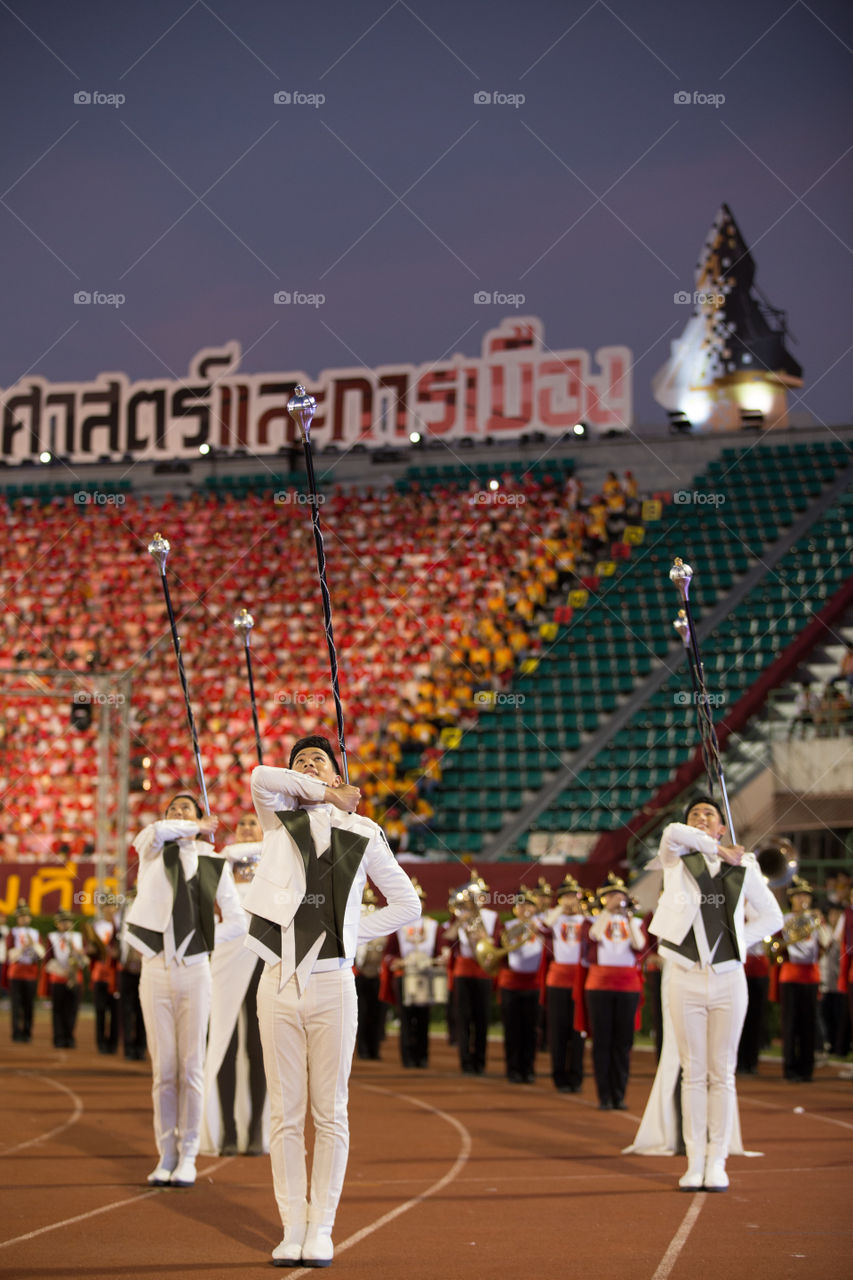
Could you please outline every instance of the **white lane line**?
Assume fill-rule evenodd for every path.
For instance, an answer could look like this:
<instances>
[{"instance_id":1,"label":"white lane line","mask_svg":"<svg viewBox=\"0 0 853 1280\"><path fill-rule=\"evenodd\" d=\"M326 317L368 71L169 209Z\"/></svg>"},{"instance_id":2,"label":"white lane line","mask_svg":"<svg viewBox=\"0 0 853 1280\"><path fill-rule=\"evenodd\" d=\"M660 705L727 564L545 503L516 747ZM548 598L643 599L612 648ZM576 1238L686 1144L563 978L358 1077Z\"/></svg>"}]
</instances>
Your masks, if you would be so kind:
<instances>
[{"instance_id":1,"label":"white lane line","mask_svg":"<svg viewBox=\"0 0 853 1280\"><path fill-rule=\"evenodd\" d=\"M651 1280L667 1280L683 1248L707 1198L707 1193L703 1192L694 1193L693 1200Z\"/></svg>"},{"instance_id":2,"label":"white lane line","mask_svg":"<svg viewBox=\"0 0 853 1280\"><path fill-rule=\"evenodd\" d=\"M74 1109L71 1116L60 1125L38 1136L26 1141L4 1149L0 1154L2 1158L47 1140L58 1135L78 1121L84 1112L84 1105L80 1097L64 1084L50 1077L27 1071L21 1071L16 1074L41 1081L48 1084L67 1095L73 1101Z\"/></svg>"},{"instance_id":3,"label":"white lane line","mask_svg":"<svg viewBox=\"0 0 853 1280\"><path fill-rule=\"evenodd\" d=\"M749 1102L754 1105L777 1110L807 1116L812 1119L835 1125L846 1129L853 1130L853 1124L848 1122L825 1116L805 1108L800 1112L796 1112L792 1108L750 1097Z\"/></svg>"},{"instance_id":4,"label":"white lane line","mask_svg":"<svg viewBox=\"0 0 853 1280\"><path fill-rule=\"evenodd\" d=\"M335 1245L335 1257L357 1244L395 1219L439 1192L452 1182L462 1170L469 1159L472 1147L472 1138L469 1130L452 1115L420 1099L377 1086L362 1084L358 1087L402 1100L431 1113L447 1122L458 1131L461 1138L460 1150L451 1169L424 1191L404 1202L353 1234L339 1245ZM313 1273L313 1268L301 1267L289 1273L293 1280Z\"/></svg>"},{"instance_id":5,"label":"white lane line","mask_svg":"<svg viewBox=\"0 0 853 1280\"><path fill-rule=\"evenodd\" d=\"M177 1190L161 1187L155 1187L123 1200L111 1203L79 1215L41 1227L31 1232L0 1242L0 1249L19 1243L25 1242L52 1231L90 1219L118 1208L142 1201L165 1192L170 1195L175 1194ZM236 1157L226 1157L199 1173L199 1177L204 1177L231 1162Z\"/></svg>"},{"instance_id":6,"label":"white lane line","mask_svg":"<svg viewBox=\"0 0 853 1280\"><path fill-rule=\"evenodd\" d=\"M152 1189L124 1200L106 1205L99 1208L38 1229L5 1241L0 1242L0 1249L19 1243L28 1241L48 1232L81 1222L120 1207L141 1201L154 1195L161 1194L163 1188L152 1188Z\"/></svg>"}]
</instances>

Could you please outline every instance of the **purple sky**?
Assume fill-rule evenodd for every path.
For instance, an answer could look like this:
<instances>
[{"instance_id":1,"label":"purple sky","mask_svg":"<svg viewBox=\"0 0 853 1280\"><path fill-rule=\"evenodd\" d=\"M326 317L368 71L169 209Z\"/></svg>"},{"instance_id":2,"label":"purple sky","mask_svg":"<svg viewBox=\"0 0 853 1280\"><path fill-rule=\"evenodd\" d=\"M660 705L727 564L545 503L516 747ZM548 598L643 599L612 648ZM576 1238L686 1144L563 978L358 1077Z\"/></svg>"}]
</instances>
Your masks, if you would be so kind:
<instances>
[{"instance_id":1,"label":"purple sky","mask_svg":"<svg viewBox=\"0 0 853 1280\"><path fill-rule=\"evenodd\" d=\"M719 205L726 200L755 256L758 286L787 314L806 383L793 413L832 425L851 421L853 18L842 0L674 5L663 0L511 4L503 0L318 0L310 5L251 0L148 0L141 4L0 1L4 62L0 93L5 125L0 175L6 333L0 356L0 387L36 372L52 380L85 380L116 369L136 378L183 376L195 351L236 338L242 343L246 371L307 370L478 354L482 336L508 309L473 304L477 290L525 294L521 313L540 315L553 348L627 344L635 354L635 423L664 422L648 385L688 317L672 296L692 286L697 254ZM321 307L274 305L278 290L325 294ZM125 295L123 306L76 306L77 290ZM274 103L276 91L326 96L323 105ZM74 103L75 93L125 95L122 105ZM478 92L526 96L523 105L474 102ZM678 93L725 96L725 102L676 104Z\"/></svg>"}]
</instances>

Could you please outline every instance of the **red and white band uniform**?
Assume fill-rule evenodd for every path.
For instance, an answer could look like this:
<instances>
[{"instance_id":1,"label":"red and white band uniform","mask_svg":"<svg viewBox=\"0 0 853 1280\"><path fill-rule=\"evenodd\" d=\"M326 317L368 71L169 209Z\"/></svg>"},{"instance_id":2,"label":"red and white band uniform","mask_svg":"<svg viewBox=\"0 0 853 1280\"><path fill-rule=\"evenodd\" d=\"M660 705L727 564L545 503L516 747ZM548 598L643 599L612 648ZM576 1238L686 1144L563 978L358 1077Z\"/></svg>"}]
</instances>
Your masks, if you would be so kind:
<instances>
[{"instance_id":1,"label":"red and white band uniform","mask_svg":"<svg viewBox=\"0 0 853 1280\"><path fill-rule=\"evenodd\" d=\"M423 1068L428 1065L429 1051L429 1029L431 1005L427 1002L411 1003L404 999L404 975L410 971L415 974L431 966L440 953L443 930L438 921L428 916L422 916L420 920L395 931L388 939L383 963L393 974L393 989L400 1020L400 1049L402 1065L406 1068Z\"/></svg>"},{"instance_id":2,"label":"red and white band uniform","mask_svg":"<svg viewBox=\"0 0 853 1280\"><path fill-rule=\"evenodd\" d=\"M248 925L227 860L214 853L209 841L196 839L200 829L197 821L170 819L149 824L133 841L140 859L136 897L128 913L128 940L143 956L139 992L152 1064L152 1093L155 1137L159 1158L157 1170L185 1172L194 1180L194 1162L200 1148L204 1092L204 1064L211 999L210 953L212 946L245 935ZM164 852L177 845L181 881L197 896L199 918L190 932L176 938L174 913L178 899L164 867ZM203 922L216 905L221 913L212 938L203 935Z\"/></svg>"},{"instance_id":3,"label":"red and white band uniform","mask_svg":"<svg viewBox=\"0 0 853 1280\"><path fill-rule=\"evenodd\" d=\"M96 956L91 956L90 980L92 985L93 1000L95 1011L96 1043L99 1053L111 1054L116 1052L119 1037L118 978L118 944L115 921L102 917L93 921L93 929L101 945Z\"/></svg>"},{"instance_id":4,"label":"red and white band uniform","mask_svg":"<svg viewBox=\"0 0 853 1280\"><path fill-rule=\"evenodd\" d=\"M604 908L595 918L583 924L581 963L586 972L584 995L593 1050L593 1063L600 1109L625 1109L624 1096L628 1081L636 1018L642 986L642 955L646 946L646 936L639 918L608 910Z\"/></svg>"},{"instance_id":5,"label":"red and white band uniform","mask_svg":"<svg viewBox=\"0 0 853 1280\"><path fill-rule=\"evenodd\" d=\"M579 976L582 931L586 918L582 913L562 914L558 906L545 915L543 929L547 936L551 960L548 965L545 984L546 989L547 1024L553 1084L559 1091L576 1092L582 1087L583 1073L584 1038L575 1027L575 1010L574 995Z\"/></svg>"},{"instance_id":6,"label":"red and white band uniform","mask_svg":"<svg viewBox=\"0 0 853 1280\"><path fill-rule=\"evenodd\" d=\"M49 988L52 1010L53 1045L58 1048L76 1048L74 1034L78 1010L83 971L88 965L82 934L76 931L59 929L48 933L43 976Z\"/></svg>"},{"instance_id":7,"label":"red and white band uniform","mask_svg":"<svg viewBox=\"0 0 853 1280\"><path fill-rule=\"evenodd\" d=\"M787 932L803 913L789 912L784 916L783 935L786 954L779 973L779 997L781 1006L783 1050L783 1071L785 1078L797 1081L810 1081L813 1075L817 1026L817 1008L820 979L820 955L831 940L830 932L815 917L813 930L808 937L797 941L787 941Z\"/></svg>"},{"instance_id":8,"label":"red and white band uniform","mask_svg":"<svg viewBox=\"0 0 853 1280\"><path fill-rule=\"evenodd\" d=\"M737 1069L738 1073L756 1074L760 1052L764 1041L765 1023L770 977L770 961L765 943L762 938L747 949L744 966L747 988L747 1009L738 1048Z\"/></svg>"},{"instance_id":9,"label":"red and white band uniform","mask_svg":"<svg viewBox=\"0 0 853 1280\"><path fill-rule=\"evenodd\" d=\"M529 1083L533 1081L537 1040L539 1001L539 977L544 951L544 944L531 921L529 928L532 936L518 947L509 951L498 974L498 986L504 1035L504 1047L507 1079L514 1083ZM512 926L520 921L511 921Z\"/></svg>"},{"instance_id":10,"label":"red and white band uniform","mask_svg":"<svg viewBox=\"0 0 853 1280\"><path fill-rule=\"evenodd\" d=\"M7 977L10 989L12 1024L12 1038L16 1041L30 1041L32 1034L33 1012L40 970L40 964L45 955L45 949L37 930L31 926L15 925L9 931L6 941Z\"/></svg>"},{"instance_id":11,"label":"red and white band uniform","mask_svg":"<svg viewBox=\"0 0 853 1280\"><path fill-rule=\"evenodd\" d=\"M477 960L475 952L477 937L472 937L464 924L460 922L456 939L452 945L452 975L457 1041L461 1069L465 1074L481 1074L485 1071L489 1018L491 1009L493 980L482 968ZM479 913L486 935L495 941L499 926L498 913L490 908L481 907Z\"/></svg>"}]
</instances>

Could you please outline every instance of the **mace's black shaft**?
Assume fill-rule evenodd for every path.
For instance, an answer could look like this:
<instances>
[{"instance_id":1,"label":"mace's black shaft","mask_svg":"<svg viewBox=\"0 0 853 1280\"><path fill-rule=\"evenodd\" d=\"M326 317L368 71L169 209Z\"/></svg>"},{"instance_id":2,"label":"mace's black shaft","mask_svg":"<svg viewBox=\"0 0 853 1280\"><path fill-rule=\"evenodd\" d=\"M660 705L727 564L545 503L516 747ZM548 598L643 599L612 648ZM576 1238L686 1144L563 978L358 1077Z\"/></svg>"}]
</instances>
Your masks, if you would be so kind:
<instances>
[{"instance_id":1,"label":"mace's black shaft","mask_svg":"<svg viewBox=\"0 0 853 1280\"><path fill-rule=\"evenodd\" d=\"M348 785L348 767L346 754L343 713L339 690L338 665L333 632L330 595L327 583L324 544L319 518L319 502L314 470L310 440L305 433L303 441L314 537L317 558L318 574L321 590L325 632L327 641L332 686L336 712L339 748L344 780Z\"/></svg>"},{"instance_id":2,"label":"mace's black shaft","mask_svg":"<svg viewBox=\"0 0 853 1280\"><path fill-rule=\"evenodd\" d=\"M183 663L180 640L171 601L164 564L161 568L161 579L178 667L197 770L198 780L206 814L210 816L210 810L196 729L189 696L188 686Z\"/></svg>"},{"instance_id":3,"label":"mace's black shaft","mask_svg":"<svg viewBox=\"0 0 853 1280\"><path fill-rule=\"evenodd\" d=\"M704 767L712 790L714 773L718 782L727 818L729 837L734 845L736 840L720 752L719 744L710 709L710 702L705 683L704 669L689 601L685 596L684 605L689 630L688 659L697 707L697 716Z\"/></svg>"},{"instance_id":4,"label":"mace's black shaft","mask_svg":"<svg viewBox=\"0 0 853 1280\"><path fill-rule=\"evenodd\" d=\"M258 764L263 765L261 741L251 661L249 637L247 632L244 637L245 654L254 729Z\"/></svg>"}]
</instances>

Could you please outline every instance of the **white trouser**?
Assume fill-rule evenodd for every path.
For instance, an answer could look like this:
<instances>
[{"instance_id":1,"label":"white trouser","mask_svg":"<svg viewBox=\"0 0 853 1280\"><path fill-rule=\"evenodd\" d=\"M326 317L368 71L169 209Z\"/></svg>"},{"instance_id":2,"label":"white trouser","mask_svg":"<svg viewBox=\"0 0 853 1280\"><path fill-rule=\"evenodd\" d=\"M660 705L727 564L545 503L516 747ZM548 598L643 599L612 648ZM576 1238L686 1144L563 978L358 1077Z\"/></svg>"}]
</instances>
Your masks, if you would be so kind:
<instances>
[{"instance_id":1,"label":"white trouser","mask_svg":"<svg viewBox=\"0 0 853 1280\"><path fill-rule=\"evenodd\" d=\"M271 1109L270 1151L275 1193L283 1227L297 1226L306 1221L331 1233L344 1180L349 1148L348 1087L357 1030L357 1005L354 980L351 968L312 973L303 997L299 999L294 977L279 991L280 965L266 967L260 979L257 1000L259 1026ZM304 1127L310 1084L311 1111L315 1129L310 1198L308 1203Z\"/></svg>"},{"instance_id":2,"label":"white trouser","mask_svg":"<svg viewBox=\"0 0 853 1280\"><path fill-rule=\"evenodd\" d=\"M682 1073L681 1093L684 1136L689 1165L698 1169L706 1159L725 1160L736 1106L735 1076L738 1046L748 1001L746 981L743 965L721 974L699 966L687 969L673 962L668 970L668 997Z\"/></svg>"},{"instance_id":3,"label":"white trouser","mask_svg":"<svg viewBox=\"0 0 853 1280\"><path fill-rule=\"evenodd\" d=\"M195 1158L199 1151L203 1101L205 1047L211 1000L211 979L209 961L205 960L188 965L177 963L167 964L162 955L143 959L139 991L149 1050L152 1060L152 1092L155 1136L161 1164L174 1168L179 1159Z\"/></svg>"}]
</instances>

